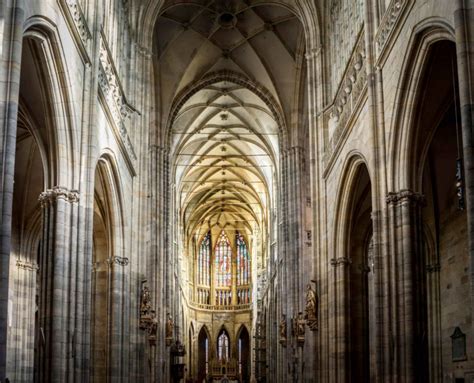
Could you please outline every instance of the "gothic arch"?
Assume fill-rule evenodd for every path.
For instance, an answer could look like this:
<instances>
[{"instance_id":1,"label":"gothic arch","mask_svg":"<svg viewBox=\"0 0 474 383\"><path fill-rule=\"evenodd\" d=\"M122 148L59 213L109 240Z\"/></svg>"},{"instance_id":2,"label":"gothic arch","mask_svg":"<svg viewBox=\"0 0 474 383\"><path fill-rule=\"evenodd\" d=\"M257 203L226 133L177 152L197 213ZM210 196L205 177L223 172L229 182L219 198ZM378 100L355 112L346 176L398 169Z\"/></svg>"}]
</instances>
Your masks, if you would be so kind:
<instances>
[{"instance_id":1,"label":"gothic arch","mask_svg":"<svg viewBox=\"0 0 474 383\"><path fill-rule=\"evenodd\" d=\"M416 191L421 190L421 175L423 167L420 163L418 169L413 169L413 163L417 163L416 158L417 147L416 143L417 133L417 110L422 90L422 83L424 79L426 66L433 46L437 43L443 41L455 42L454 30L444 19L436 18L430 18L417 25L412 32L408 46L408 53L402 67L401 86L397 88L394 117L391 125L392 127L388 145L389 149L388 153L392 153L388 159L389 167L391 176L392 190L399 190L408 189Z\"/></svg>"},{"instance_id":2,"label":"gothic arch","mask_svg":"<svg viewBox=\"0 0 474 383\"><path fill-rule=\"evenodd\" d=\"M121 340L123 303L120 297L120 290L124 288L122 267L128 263L128 259L123 257L124 247L124 227L120 180L113 155L106 149L98 159L95 170L93 222L92 289L91 341L93 358L92 373L95 379L101 380L108 376L114 376L119 373L114 367L120 357L120 351L112 349L111 344L118 344Z\"/></svg>"},{"instance_id":3,"label":"gothic arch","mask_svg":"<svg viewBox=\"0 0 474 383\"><path fill-rule=\"evenodd\" d=\"M50 161L50 173L47 181L48 187L59 186L64 186L72 188L76 180L74 176L76 172L73 164L78 163L75 159L75 151L77 147L77 137L73 134L75 126L73 101L69 89L71 89L64 51L57 27L48 19L40 16L33 16L24 23L24 45L28 45L35 57L35 61L41 63L37 68L40 75L39 81L44 94L46 122L49 130L48 137L49 141L48 154Z\"/></svg>"},{"instance_id":4,"label":"gothic arch","mask_svg":"<svg viewBox=\"0 0 474 383\"><path fill-rule=\"evenodd\" d=\"M370 177L370 173L367 161L360 152L351 152L348 156L343 166L343 170L337 188L338 192L335 206L333 239L332 243L334 244L332 254L336 255L345 254L344 242L347 237L347 224L350 219L350 207L349 209L350 198L353 186L357 179L361 167L365 167Z\"/></svg>"},{"instance_id":5,"label":"gothic arch","mask_svg":"<svg viewBox=\"0 0 474 383\"><path fill-rule=\"evenodd\" d=\"M344 356L336 367L339 381L364 382L370 381L374 371L371 370L372 360L375 356L373 344L375 327L375 320L372 316L376 296L374 292L374 270L369 260L373 257L372 248L372 238L373 230L371 217L373 208L372 201L372 182L367 164L360 153L351 153L348 157L344 167L344 171L339 184L341 186L335 209L336 215L334 229L334 251L330 266L333 279L330 288L329 294L336 297L333 309L335 313L335 323L330 325L330 331L334 333L334 337L340 339L332 344L334 351Z\"/></svg>"}]
</instances>

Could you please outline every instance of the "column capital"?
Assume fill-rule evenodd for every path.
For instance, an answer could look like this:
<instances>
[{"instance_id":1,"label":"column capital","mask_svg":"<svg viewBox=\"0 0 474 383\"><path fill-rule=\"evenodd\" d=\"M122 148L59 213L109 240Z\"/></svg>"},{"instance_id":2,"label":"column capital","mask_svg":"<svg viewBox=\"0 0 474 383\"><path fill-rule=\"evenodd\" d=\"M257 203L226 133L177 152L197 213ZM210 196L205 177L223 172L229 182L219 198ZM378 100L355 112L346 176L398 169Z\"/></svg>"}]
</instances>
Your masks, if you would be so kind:
<instances>
[{"instance_id":1,"label":"column capital","mask_svg":"<svg viewBox=\"0 0 474 383\"><path fill-rule=\"evenodd\" d=\"M129 264L129 260L127 257L113 256L111 257L109 257L106 262L110 265L115 264L122 266L126 266Z\"/></svg>"},{"instance_id":2,"label":"column capital","mask_svg":"<svg viewBox=\"0 0 474 383\"><path fill-rule=\"evenodd\" d=\"M64 200L71 203L78 202L79 200L79 190L69 189L65 187L59 186L54 187L46 190L40 193L39 200L42 206L49 203L53 203L60 199Z\"/></svg>"},{"instance_id":3,"label":"column capital","mask_svg":"<svg viewBox=\"0 0 474 383\"><path fill-rule=\"evenodd\" d=\"M343 265L341 266L347 266L351 264L352 262L350 258L348 257L340 257L338 258L332 258L330 261L331 266L336 267Z\"/></svg>"},{"instance_id":4,"label":"column capital","mask_svg":"<svg viewBox=\"0 0 474 383\"><path fill-rule=\"evenodd\" d=\"M23 261L23 260L18 259L17 258L16 263L17 268L21 269L34 271L38 270L38 265L34 262Z\"/></svg>"},{"instance_id":5,"label":"column capital","mask_svg":"<svg viewBox=\"0 0 474 383\"><path fill-rule=\"evenodd\" d=\"M422 193L415 192L409 189L403 189L397 192L389 192L386 197L386 203L389 205L394 204L392 205L397 205L397 204L409 202L421 205L425 204L425 197Z\"/></svg>"}]
</instances>

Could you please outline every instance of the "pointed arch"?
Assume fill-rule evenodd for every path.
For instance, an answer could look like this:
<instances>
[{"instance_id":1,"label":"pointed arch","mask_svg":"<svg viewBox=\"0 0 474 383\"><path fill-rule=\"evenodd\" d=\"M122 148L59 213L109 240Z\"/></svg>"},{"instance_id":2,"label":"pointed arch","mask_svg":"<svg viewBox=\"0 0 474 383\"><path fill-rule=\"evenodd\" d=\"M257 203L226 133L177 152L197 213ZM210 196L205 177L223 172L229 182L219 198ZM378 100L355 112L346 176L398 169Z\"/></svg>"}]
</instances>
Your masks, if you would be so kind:
<instances>
[{"instance_id":1,"label":"pointed arch","mask_svg":"<svg viewBox=\"0 0 474 383\"><path fill-rule=\"evenodd\" d=\"M417 153L420 149L417 145L417 111L418 105L417 101L423 91L422 83L424 79L425 71L433 46L442 41L455 42L454 30L445 19L433 17L423 21L414 28L409 41L407 54L400 72L403 74L397 91L394 116L389 130L391 133L389 139L389 163L391 178L389 187L396 191L407 189L420 192L422 166L414 171L413 163L417 162Z\"/></svg>"},{"instance_id":2,"label":"pointed arch","mask_svg":"<svg viewBox=\"0 0 474 383\"><path fill-rule=\"evenodd\" d=\"M48 129L48 144L50 163L50 173L47 181L48 187L63 186L74 188L79 179L75 176L78 170L73 167L79 163L75 155L79 139L75 134L74 105L70 91L71 85L68 69L66 65L65 55L57 26L49 19L39 16L33 16L24 23L24 45L30 49L37 64L38 80L44 94L44 110L46 125Z\"/></svg>"}]
</instances>

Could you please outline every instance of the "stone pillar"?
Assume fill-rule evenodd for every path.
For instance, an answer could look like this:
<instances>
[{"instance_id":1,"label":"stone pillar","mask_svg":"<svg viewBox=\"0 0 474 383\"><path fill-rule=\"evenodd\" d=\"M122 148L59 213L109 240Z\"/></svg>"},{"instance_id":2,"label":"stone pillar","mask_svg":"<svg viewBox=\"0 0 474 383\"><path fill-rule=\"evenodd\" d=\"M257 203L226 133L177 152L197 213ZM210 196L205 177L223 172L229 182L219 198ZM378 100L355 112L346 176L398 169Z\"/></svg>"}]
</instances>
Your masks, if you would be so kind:
<instances>
[{"instance_id":1,"label":"stone pillar","mask_svg":"<svg viewBox=\"0 0 474 383\"><path fill-rule=\"evenodd\" d=\"M19 93L23 26L24 18L23 1L5 0L0 5L4 18L3 51L0 57L0 72L2 77L0 83L1 96L0 101L0 119L1 123L0 134L0 175L0 306L0 381L4 381L6 376L8 308L9 274L11 241L11 216L12 212L15 160L18 105Z\"/></svg>"},{"instance_id":2,"label":"stone pillar","mask_svg":"<svg viewBox=\"0 0 474 383\"><path fill-rule=\"evenodd\" d=\"M393 354L392 380L399 382L416 382L416 369L414 363L416 352L424 352L417 349L420 321L417 317L418 293L416 287L416 268L423 256L422 216L423 196L410 190L400 190L402 191L389 193L386 200L388 205L392 243L391 265L392 275L392 289L393 293L391 297L392 306L392 323L394 355Z\"/></svg>"},{"instance_id":3,"label":"stone pillar","mask_svg":"<svg viewBox=\"0 0 474 383\"><path fill-rule=\"evenodd\" d=\"M334 371L331 375L330 382L345 383L347 380L347 361L350 360L350 342L348 330L349 306L349 273L350 259L346 257L332 258L330 263L333 268L333 281L334 289L332 298L334 307L333 317L334 325L332 333L334 338L333 343L333 349L331 357L331 365Z\"/></svg>"},{"instance_id":4,"label":"stone pillar","mask_svg":"<svg viewBox=\"0 0 474 383\"><path fill-rule=\"evenodd\" d=\"M304 222L303 187L303 178L305 162L304 149L296 145L284 152L282 156L283 163L282 176L283 191L282 198L282 205L285 210L284 221L284 234L280 238L284 239L284 244L281 248L285 251L283 259L283 267L281 271L284 280L280 296L283 309L282 313L287 316L289 330L291 323L291 318L296 317L299 311L303 311L304 303L304 279L295 277L305 275L302 265L303 248L304 244L303 229ZM298 361L298 366L290 366L293 372L298 373L301 379L302 361L299 348L295 342L294 346L289 342L286 348L278 346L282 356L282 368L281 373L282 383L295 378L293 373L289 373L287 363L294 358Z\"/></svg>"},{"instance_id":5,"label":"stone pillar","mask_svg":"<svg viewBox=\"0 0 474 383\"><path fill-rule=\"evenodd\" d=\"M148 274L157 317L159 324L156 348L157 352L149 356L151 361L150 381L167 381L169 377L166 370L168 359L168 350L165 344L165 326L167 319L171 289L168 284L173 283L173 279L169 263L168 228L170 207L169 202L170 185L168 181L169 165L169 154L167 149L153 144L150 148L149 166L150 170L150 206L151 214L150 237L150 246L148 264Z\"/></svg>"},{"instance_id":6,"label":"stone pillar","mask_svg":"<svg viewBox=\"0 0 474 383\"><path fill-rule=\"evenodd\" d=\"M474 132L474 100L473 96L474 92L474 0L456 0L454 18L456 37L456 44L460 100L460 107L462 127L463 154L464 170L465 195L467 215L470 264L471 286L471 310L473 318L474 316L474 277Z\"/></svg>"},{"instance_id":7,"label":"stone pillar","mask_svg":"<svg viewBox=\"0 0 474 383\"><path fill-rule=\"evenodd\" d=\"M442 364L442 348L441 329L440 282L440 265L437 259L437 261L426 266L427 276L427 298L428 302L427 307L427 317L432 322L428 328L429 350L429 374L431 383L443 383Z\"/></svg>"},{"instance_id":8,"label":"stone pillar","mask_svg":"<svg viewBox=\"0 0 474 383\"><path fill-rule=\"evenodd\" d=\"M43 215L43 230L41 254L40 274L41 278L40 285L40 342L43 346L40 350L40 380L51 382L63 382L67 380L69 360L74 357L74 334L69 331L69 314L70 307L73 303L70 299L71 282L73 278L71 271L72 248L71 243L71 226L79 197L77 191L67 189L63 187L55 187L40 194L40 199Z\"/></svg>"},{"instance_id":9,"label":"stone pillar","mask_svg":"<svg viewBox=\"0 0 474 383\"><path fill-rule=\"evenodd\" d=\"M35 312L36 306L35 301L37 289L37 273L38 267L35 261L35 257L37 249L28 249L28 253L18 254L15 264L11 266L14 273L11 279L13 286L10 286L9 295L9 299L13 298L13 304L11 306L13 313L9 313L13 323L9 323L8 346L8 370L7 375L11 382L32 382L35 363L34 351L35 337Z\"/></svg>"},{"instance_id":10,"label":"stone pillar","mask_svg":"<svg viewBox=\"0 0 474 383\"><path fill-rule=\"evenodd\" d=\"M128 334L129 330L127 312L128 301L127 275L129 259L125 257L113 256L107 260L108 265L109 283L109 290L108 294L109 300L108 322L110 326L109 333L108 349L109 353L108 364L109 371L108 376L115 382L128 382L128 360L127 356L128 350Z\"/></svg>"}]
</instances>

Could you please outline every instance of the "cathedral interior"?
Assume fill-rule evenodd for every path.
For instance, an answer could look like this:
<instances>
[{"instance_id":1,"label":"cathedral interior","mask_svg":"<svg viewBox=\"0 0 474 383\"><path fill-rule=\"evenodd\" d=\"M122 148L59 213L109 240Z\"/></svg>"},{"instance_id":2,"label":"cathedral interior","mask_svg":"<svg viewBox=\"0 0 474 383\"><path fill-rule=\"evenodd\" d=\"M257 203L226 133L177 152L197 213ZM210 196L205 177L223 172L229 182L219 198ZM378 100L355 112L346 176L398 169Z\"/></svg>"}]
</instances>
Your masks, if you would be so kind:
<instances>
[{"instance_id":1,"label":"cathedral interior","mask_svg":"<svg viewBox=\"0 0 474 383\"><path fill-rule=\"evenodd\" d=\"M1 0L0 9L0 382L301 383L474 383L474 0Z\"/></svg>"}]
</instances>

